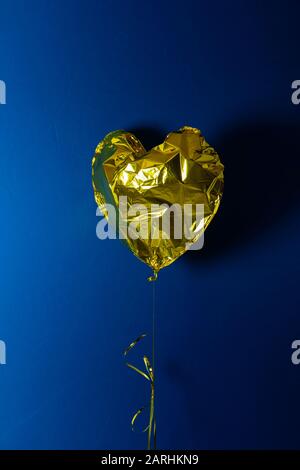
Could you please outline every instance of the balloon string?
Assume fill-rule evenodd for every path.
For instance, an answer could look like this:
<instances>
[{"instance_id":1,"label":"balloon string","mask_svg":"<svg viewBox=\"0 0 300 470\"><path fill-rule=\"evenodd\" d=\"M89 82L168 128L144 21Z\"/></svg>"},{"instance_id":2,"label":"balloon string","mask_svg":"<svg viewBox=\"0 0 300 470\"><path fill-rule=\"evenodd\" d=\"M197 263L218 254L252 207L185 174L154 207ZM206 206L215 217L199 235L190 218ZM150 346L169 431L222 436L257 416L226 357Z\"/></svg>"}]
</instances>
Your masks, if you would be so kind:
<instances>
[{"instance_id":1,"label":"balloon string","mask_svg":"<svg viewBox=\"0 0 300 470\"><path fill-rule=\"evenodd\" d=\"M155 334L156 330L155 325L155 281L152 284L152 372L151 376L152 376L151 386L150 409L149 421L148 434L148 450L152 449L151 448L152 434L153 432L153 449L156 450L156 429L155 406Z\"/></svg>"},{"instance_id":2,"label":"balloon string","mask_svg":"<svg viewBox=\"0 0 300 470\"><path fill-rule=\"evenodd\" d=\"M154 447L153 445L154 451L156 448L156 442L157 438L156 429L155 405L155 363L156 359L155 354L156 330L156 301L155 282L153 282L152 285L152 356L153 378L153 412L154 416L153 439ZM157 275L156 273L156 277L157 279Z\"/></svg>"},{"instance_id":3,"label":"balloon string","mask_svg":"<svg viewBox=\"0 0 300 470\"><path fill-rule=\"evenodd\" d=\"M148 431L148 442L147 449L151 450L152 439L153 441L153 450L156 450L157 434L156 426L155 407L155 335L156 331L155 324L155 282L152 282L152 365L149 364L149 372L151 389L150 404L149 420ZM154 278L150 279L153 281L156 281L158 272L154 271ZM153 434L153 439L151 438ZM148 368L146 363L147 370Z\"/></svg>"},{"instance_id":4,"label":"balloon string","mask_svg":"<svg viewBox=\"0 0 300 470\"><path fill-rule=\"evenodd\" d=\"M147 356L143 356L143 360L145 368L145 372L130 363L126 363L127 366L149 381L151 389L149 411L149 423L143 432L148 432L147 445L147 449L151 451L151 448L156 449L157 441L157 432L155 412L155 374L154 370L155 360L155 344L156 322L156 307L155 284L153 281L152 294L152 361L150 362ZM147 334L142 334L127 347L124 352L125 357ZM145 409L145 407L141 407L134 415L131 421L132 430L134 430L136 420Z\"/></svg>"},{"instance_id":5,"label":"balloon string","mask_svg":"<svg viewBox=\"0 0 300 470\"><path fill-rule=\"evenodd\" d=\"M156 330L155 326L155 282L153 282L152 285L152 359L153 375L155 372L155 334Z\"/></svg>"}]
</instances>

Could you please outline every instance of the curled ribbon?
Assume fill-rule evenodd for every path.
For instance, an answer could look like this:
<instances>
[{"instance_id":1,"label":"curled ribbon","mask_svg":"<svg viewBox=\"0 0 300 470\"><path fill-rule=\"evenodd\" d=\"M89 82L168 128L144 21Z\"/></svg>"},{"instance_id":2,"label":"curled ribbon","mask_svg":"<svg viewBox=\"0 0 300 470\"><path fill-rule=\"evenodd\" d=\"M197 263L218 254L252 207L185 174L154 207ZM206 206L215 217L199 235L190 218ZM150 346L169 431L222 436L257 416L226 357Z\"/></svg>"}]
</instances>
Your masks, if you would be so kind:
<instances>
[{"instance_id":1,"label":"curled ribbon","mask_svg":"<svg viewBox=\"0 0 300 470\"><path fill-rule=\"evenodd\" d=\"M156 449L156 430L155 411L154 407L155 393L155 388L154 371L150 362L147 356L143 356L143 360L145 368L145 372L142 370L129 363L125 363L128 367L136 372L150 382L151 391L150 398L150 402L149 423L143 431L148 433L147 445L147 449L151 451L151 445L153 440L153 449ZM146 334L142 334L127 347L124 352L125 357L136 345L136 344L146 336ZM132 418L131 422L132 430L134 430L135 423L138 417L142 414L146 407L144 406L137 410Z\"/></svg>"}]
</instances>

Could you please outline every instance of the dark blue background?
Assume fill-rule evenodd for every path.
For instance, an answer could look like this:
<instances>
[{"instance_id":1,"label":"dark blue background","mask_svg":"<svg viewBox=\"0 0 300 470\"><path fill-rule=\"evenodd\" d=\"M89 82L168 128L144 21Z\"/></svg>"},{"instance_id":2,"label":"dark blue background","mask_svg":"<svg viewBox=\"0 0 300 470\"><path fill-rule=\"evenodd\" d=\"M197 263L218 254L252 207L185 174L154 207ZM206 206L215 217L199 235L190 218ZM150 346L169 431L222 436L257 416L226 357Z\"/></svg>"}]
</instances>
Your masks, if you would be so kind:
<instances>
[{"instance_id":1,"label":"dark blue background","mask_svg":"<svg viewBox=\"0 0 300 470\"><path fill-rule=\"evenodd\" d=\"M222 156L226 169L225 197L217 217L207 231L204 250L187 254L161 273L157 285L157 395L158 446L165 449L266 448L299 448L300 394L300 369L291 364L291 342L300 337L299 298L299 130L300 108L291 103L291 82L299 78L299 2L293 1L85 1L6 1L1 2L0 31L0 78L7 83L7 104L0 107L0 191L1 195L0 274L0 338L7 342L7 365L0 367L0 448L145 448L145 435L132 434L129 423L132 413L145 402L148 391L145 381L123 365L122 349L142 331L151 331L151 285L145 280L149 272L119 241L100 242L94 233L97 221L91 185L91 160L96 144L109 131L120 128L134 130L149 148L159 142L167 132L186 124L199 127ZM145 341L138 352L148 352L151 346Z\"/></svg>"}]
</instances>

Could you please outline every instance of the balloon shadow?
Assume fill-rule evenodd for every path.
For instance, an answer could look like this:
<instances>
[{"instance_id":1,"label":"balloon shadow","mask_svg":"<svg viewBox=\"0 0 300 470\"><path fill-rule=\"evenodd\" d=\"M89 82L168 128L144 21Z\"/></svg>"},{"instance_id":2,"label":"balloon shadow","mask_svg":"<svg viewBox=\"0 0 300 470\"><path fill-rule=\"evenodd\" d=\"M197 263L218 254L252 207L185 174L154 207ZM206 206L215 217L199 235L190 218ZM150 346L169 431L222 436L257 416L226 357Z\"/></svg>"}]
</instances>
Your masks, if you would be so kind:
<instances>
[{"instance_id":1,"label":"balloon shadow","mask_svg":"<svg viewBox=\"0 0 300 470\"><path fill-rule=\"evenodd\" d=\"M300 161L298 148L299 144L300 124L268 123L260 123L256 122L237 127L212 144L219 153L225 166L225 184L224 195L218 212L205 234L205 241L203 250L188 252L183 258L190 263L208 260L224 255L246 243L251 243L268 230L276 230L279 224L284 223L284 217L294 210L298 202L300 189L299 178Z\"/></svg>"},{"instance_id":2,"label":"balloon shadow","mask_svg":"<svg viewBox=\"0 0 300 470\"><path fill-rule=\"evenodd\" d=\"M148 150L149 150L153 147L163 142L168 132L164 132L155 126L148 125L142 126L133 127L130 131L131 132L139 139L147 151Z\"/></svg>"}]
</instances>

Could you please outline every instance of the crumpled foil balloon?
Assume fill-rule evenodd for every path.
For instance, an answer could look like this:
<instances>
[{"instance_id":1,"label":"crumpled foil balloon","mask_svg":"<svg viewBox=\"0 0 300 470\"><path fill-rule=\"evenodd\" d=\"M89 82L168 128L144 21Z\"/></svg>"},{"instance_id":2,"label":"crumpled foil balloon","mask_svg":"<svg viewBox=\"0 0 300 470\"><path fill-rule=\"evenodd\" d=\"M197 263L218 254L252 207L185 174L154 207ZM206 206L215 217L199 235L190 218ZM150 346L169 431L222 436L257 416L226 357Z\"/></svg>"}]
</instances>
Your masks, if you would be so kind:
<instances>
[{"instance_id":1,"label":"crumpled foil balloon","mask_svg":"<svg viewBox=\"0 0 300 470\"><path fill-rule=\"evenodd\" d=\"M92 177L95 199L102 212L107 216L106 204L110 203L116 208L122 228L118 225L119 230L124 236L124 241L135 255L153 269L155 279L160 269L172 263L188 249L190 245L198 240L216 213L222 196L224 179L223 172L224 168L216 151L207 143L199 130L191 127L185 126L177 131L169 133L164 142L146 151L141 143L132 133L120 130L109 133L97 146L92 163ZM164 204L170 206L175 203L183 208L184 204L203 204L203 222L194 233L193 239L187 238L183 232L181 239L171 235L165 238L160 222L166 210ZM130 215L130 207L142 204L147 207L149 216L157 221L158 236L145 238L130 238L126 232L132 222L139 223L145 222L145 213L134 212ZM127 196L128 211L125 217L120 216L120 206L121 196ZM152 210L155 203L156 210Z\"/></svg>"}]
</instances>

